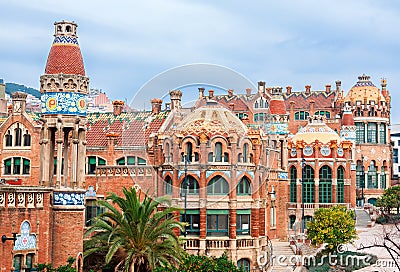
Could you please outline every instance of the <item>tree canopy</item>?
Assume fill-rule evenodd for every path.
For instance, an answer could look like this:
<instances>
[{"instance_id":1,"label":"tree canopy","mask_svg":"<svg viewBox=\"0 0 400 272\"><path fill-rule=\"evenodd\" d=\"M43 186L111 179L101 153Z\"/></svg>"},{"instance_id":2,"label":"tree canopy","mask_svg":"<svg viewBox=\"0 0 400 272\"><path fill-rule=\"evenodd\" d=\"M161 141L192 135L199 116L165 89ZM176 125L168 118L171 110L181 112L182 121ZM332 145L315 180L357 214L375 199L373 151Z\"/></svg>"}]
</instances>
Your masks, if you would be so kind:
<instances>
[{"instance_id":1,"label":"tree canopy","mask_svg":"<svg viewBox=\"0 0 400 272\"><path fill-rule=\"evenodd\" d=\"M353 241L357 236L356 230L355 228L354 211L350 210L342 206L334 206L330 208L322 208L317 210L313 221L308 222L307 227L307 232L308 238L310 238L313 244L322 244L327 243L327 249L330 251L335 251L340 244L345 244Z\"/></svg>"},{"instance_id":2,"label":"tree canopy","mask_svg":"<svg viewBox=\"0 0 400 272\"><path fill-rule=\"evenodd\" d=\"M382 208L384 212L390 214L391 210L393 209L397 209L397 213L399 213L400 207L400 186L395 186L385 189L385 190L381 197L378 198L376 202L376 206Z\"/></svg>"},{"instance_id":3,"label":"tree canopy","mask_svg":"<svg viewBox=\"0 0 400 272\"><path fill-rule=\"evenodd\" d=\"M142 192L137 193L134 188L129 189L123 188L124 197L120 197L113 193L107 196L106 201L98 201L99 205L104 206L106 211L98 216L94 221L94 223L84 235L90 238L85 244L85 257L89 256L94 253L105 254L105 264L115 263L116 270L132 271L151 271L157 266L169 266L180 262L183 250L181 246L180 241L174 230L183 230L183 224L179 222L174 214L178 209L166 205L161 207L161 204L168 204L165 198L159 198L153 199L146 194L141 202Z\"/></svg>"}]
</instances>

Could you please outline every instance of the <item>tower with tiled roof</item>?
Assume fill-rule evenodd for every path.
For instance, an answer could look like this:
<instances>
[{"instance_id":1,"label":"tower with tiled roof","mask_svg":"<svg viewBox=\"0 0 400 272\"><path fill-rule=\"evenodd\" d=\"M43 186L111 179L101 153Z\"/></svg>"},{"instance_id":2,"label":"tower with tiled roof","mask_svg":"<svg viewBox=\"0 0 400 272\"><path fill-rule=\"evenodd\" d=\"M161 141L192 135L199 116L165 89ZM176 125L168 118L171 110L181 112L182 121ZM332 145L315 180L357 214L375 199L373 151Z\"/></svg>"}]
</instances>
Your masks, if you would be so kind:
<instances>
[{"instance_id":1,"label":"tower with tiled roof","mask_svg":"<svg viewBox=\"0 0 400 272\"><path fill-rule=\"evenodd\" d=\"M45 74L40 77L40 88L42 105L41 109L43 125L41 145L42 145L41 153L42 161L41 174L40 181L42 185L60 187L82 188L84 185L85 163L84 159L85 155L86 133L85 129L87 105L86 100L88 92L89 78L85 76L85 71L81 53L77 38L77 24L73 22L65 21L55 23L55 31L54 38L47 61L45 70ZM55 159L57 167L54 170L54 166L51 162ZM54 181L54 173L56 173L56 177ZM68 158L72 158L70 162Z\"/></svg>"},{"instance_id":2,"label":"tower with tiled roof","mask_svg":"<svg viewBox=\"0 0 400 272\"><path fill-rule=\"evenodd\" d=\"M358 204L361 205L366 202L373 204L383 191L385 189L390 186L389 182L391 170L391 152L389 127L390 125L390 95L387 89L387 82L383 78L381 84L381 89L375 86L368 75L364 74L358 77L358 80L344 99L344 106L342 109L343 122L346 115L345 109L349 109L352 113L354 119L355 133L357 174L356 178L357 184L357 192Z\"/></svg>"},{"instance_id":3,"label":"tower with tiled roof","mask_svg":"<svg viewBox=\"0 0 400 272\"><path fill-rule=\"evenodd\" d=\"M51 249L53 253L52 263L57 266L63 264L69 256L79 256L83 250L84 202L86 143L86 121L87 99L90 78L86 77L82 56L77 38L77 24L68 20L54 23L55 29L54 38L47 61L44 74L40 77L41 107L41 119L42 124L40 142L40 185L52 188L52 234Z\"/></svg>"}]
</instances>

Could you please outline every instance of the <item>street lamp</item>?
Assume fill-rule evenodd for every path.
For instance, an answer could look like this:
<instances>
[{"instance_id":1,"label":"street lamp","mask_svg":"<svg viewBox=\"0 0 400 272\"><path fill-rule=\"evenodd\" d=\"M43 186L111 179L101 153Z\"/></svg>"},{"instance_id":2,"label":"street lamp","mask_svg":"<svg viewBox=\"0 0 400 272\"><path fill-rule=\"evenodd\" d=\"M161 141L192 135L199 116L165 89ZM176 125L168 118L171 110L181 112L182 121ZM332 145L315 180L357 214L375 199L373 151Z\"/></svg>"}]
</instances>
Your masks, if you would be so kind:
<instances>
[{"instance_id":1,"label":"street lamp","mask_svg":"<svg viewBox=\"0 0 400 272\"><path fill-rule=\"evenodd\" d=\"M302 172L301 178L302 192L302 196L301 200L302 206L302 210L301 227L301 233L304 233L305 227L305 221L304 223L305 217L304 199L304 179L305 175L304 173L306 162L304 157L303 156L301 164Z\"/></svg>"},{"instance_id":2,"label":"street lamp","mask_svg":"<svg viewBox=\"0 0 400 272\"><path fill-rule=\"evenodd\" d=\"M8 240L12 240L14 243L15 246L15 242L17 239L16 237L17 233L12 233L13 235L12 237L8 237L5 235L4 234L1 238L2 243L4 243Z\"/></svg>"}]
</instances>

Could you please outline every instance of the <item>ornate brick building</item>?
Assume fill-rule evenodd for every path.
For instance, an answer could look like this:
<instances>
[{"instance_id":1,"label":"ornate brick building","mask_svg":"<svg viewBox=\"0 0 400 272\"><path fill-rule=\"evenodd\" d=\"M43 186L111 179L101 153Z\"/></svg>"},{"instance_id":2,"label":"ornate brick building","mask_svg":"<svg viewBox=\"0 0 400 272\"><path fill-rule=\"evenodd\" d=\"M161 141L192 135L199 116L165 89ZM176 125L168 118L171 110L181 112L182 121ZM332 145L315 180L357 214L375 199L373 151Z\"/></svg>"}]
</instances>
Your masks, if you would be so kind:
<instances>
[{"instance_id":1,"label":"ornate brick building","mask_svg":"<svg viewBox=\"0 0 400 272\"><path fill-rule=\"evenodd\" d=\"M156 98L151 100L152 111L124 112L124 101L113 101L113 113L86 113L86 102L89 80L86 76L82 57L76 35L77 24L63 21L55 24L55 38L49 54L44 74L40 78L42 98L42 112L27 112L25 104L26 94L13 93L13 103L7 113L0 93L0 159L2 163L0 191L0 234L12 238L15 232L17 242L6 241L0 248L2 271L27 269L39 262L53 262L56 266L65 263L68 256L77 257L76 267L82 268L82 233L99 211L94 201L111 192L121 193L121 188L135 186L151 194L170 196L173 204L182 207L181 219L189 223L186 233L188 240L186 247L189 252L202 254L219 255L226 250L231 259L247 269L259 268L256 258L269 248L268 239L278 238L286 239L296 225L300 224L304 214L306 221L311 218L315 209L339 204L352 207L365 201L372 202L389 184L391 165L389 133L390 115L390 95L383 80L381 91L372 84L368 76L362 75L346 97L338 80L334 91L328 84L324 90L314 91L308 85L303 92L294 92L291 87L267 87L265 82L259 82L257 91L247 89L244 94L236 94L231 89L224 95L215 95L211 89L206 95L204 88L199 88L199 97L193 108L183 108L181 104L182 92L178 90L171 91L169 105L163 109L163 100Z\"/></svg>"}]
</instances>

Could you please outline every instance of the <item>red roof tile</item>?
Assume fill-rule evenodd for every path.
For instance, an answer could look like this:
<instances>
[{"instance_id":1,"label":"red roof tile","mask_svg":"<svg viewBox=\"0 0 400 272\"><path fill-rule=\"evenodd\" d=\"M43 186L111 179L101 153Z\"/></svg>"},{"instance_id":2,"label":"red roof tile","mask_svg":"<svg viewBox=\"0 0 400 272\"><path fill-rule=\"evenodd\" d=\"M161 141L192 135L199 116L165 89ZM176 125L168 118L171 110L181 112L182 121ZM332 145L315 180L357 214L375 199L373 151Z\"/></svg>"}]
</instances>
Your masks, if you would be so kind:
<instances>
[{"instance_id":1,"label":"red roof tile","mask_svg":"<svg viewBox=\"0 0 400 272\"><path fill-rule=\"evenodd\" d=\"M335 97L335 93L331 91L330 92L322 91L311 91L311 93L307 94L304 92L293 92L289 94L285 93L283 94L285 102L286 108L288 111L290 108L290 103L291 101L295 102L294 109L309 109L309 104L312 99L315 103L315 108L331 108Z\"/></svg>"},{"instance_id":2,"label":"red roof tile","mask_svg":"<svg viewBox=\"0 0 400 272\"><path fill-rule=\"evenodd\" d=\"M53 44L48 57L46 66L45 70L45 74L57 74L61 73L66 74L76 74L80 75L85 76L85 71L82 57L80 49L78 45L73 45Z\"/></svg>"}]
</instances>

